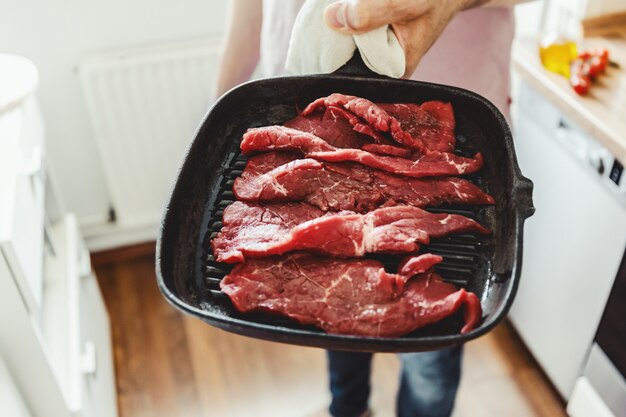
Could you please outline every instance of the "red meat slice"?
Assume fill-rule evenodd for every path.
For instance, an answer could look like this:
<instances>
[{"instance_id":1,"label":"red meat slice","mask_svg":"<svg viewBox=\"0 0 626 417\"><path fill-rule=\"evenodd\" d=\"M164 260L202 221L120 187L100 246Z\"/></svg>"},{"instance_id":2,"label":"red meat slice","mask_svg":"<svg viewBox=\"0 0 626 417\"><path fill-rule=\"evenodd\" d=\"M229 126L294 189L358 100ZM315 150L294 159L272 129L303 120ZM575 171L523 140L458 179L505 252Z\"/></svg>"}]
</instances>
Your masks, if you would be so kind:
<instances>
[{"instance_id":1,"label":"red meat slice","mask_svg":"<svg viewBox=\"0 0 626 417\"><path fill-rule=\"evenodd\" d=\"M220 283L221 290L229 296L236 309L242 312L263 311L285 315L302 324L311 324L319 327L330 333L380 337L396 337L441 320L463 309L465 323L461 332L466 333L475 328L480 321L482 313L479 299L473 294L443 281L440 276L430 270L424 271L418 266L428 267L442 258L430 256L423 260L409 260L399 274L387 273L380 262L373 260L342 260L301 253L286 256L249 260L236 266Z\"/></svg>"},{"instance_id":2,"label":"red meat slice","mask_svg":"<svg viewBox=\"0 0 626 417\"><path fill-rule=\"evenodd\" d=\"M397 157L376 155L360 149L337 149L315 135L282 126L270 126L250 129L244 134L241 144L241 150L245 154L275 150L301 151L305 156L321 161L336 162L357 162L364 165L399 175L418 178L423 177L468 174L478 171L482 166L483 161L481 153L477 153L473 159L459 156L451 153L433 152L422 156L415 160Z\"/></svg>"},{"instance_id":3,"label":"red meat slice","mask_svg":"<svg viewBox=\"0 0 626 417\"><path fill-rule=\"evenodd\" d=\"M402 129L414 138L418 139L425 144L429 151L453 152L455 147L455 120L453 108L450 103L445 103L438 101L428 101L420 105L411 103L401 104L396 104L378 103L379 107L398 120Z\"/></svg>"},{"instance_id":4,"label":"red meat slice","mask_svg":"<svg viewBox=\"0 0 626 417\"><path fill-rule=\"evenodd\" d=\"M419 249L418 243L428 243L431 237L442 237L454 233L472 232L485 234L490 232L476 222L461 215L447 214L434 214L415 207L401 206L381 208L366 214L355 214L348 212L326 214L306 203L262 206L236 202L225 209L221 231L212 242L215 256L218 261L231 263L240 262L245 258L256 258L287 253L292 251L305 250L340 257L361 257L367 253L412 253Z\"/></svg>"},{"instance_id":5,"label":"red meat slice","mask_svg":"<svg viewBox=\"0 0 626 417\"><path fill-rule=\"evenodd\" d=\"M305 154L315 152L330 151L334 151L338 149L323 139L310 133L283 126L267 126L265 127L253 128L249 129L244 135L240 146L241 150L244 154L250 154L256 152L262 152L272 150L293 150L300 151Z\"/></svg>"},{"instance_id":6,"label":"red meat slice","mask_svg":"<svg viewBox=\"0 0 626 417\"><path fill-rule=\"evenodd\" d=\"M378 169L399 175L416 178L470 174L478 171L483 166L483 159L480 153L475 154L474 158L467 158L448 153L432 152L422 156L415 161L399 157L376 155L362 150L348 149L340 149L332 151L318 151L307 153L308 157L321 161L334 162L350 161L357 162L369 167Z\"/></svg>"},{"instance_id":7,"label":"red meat slice","mask_svg":"<svg viewBox=\"0 0 626 417\"><path fill-rule=\"evenodd\" d=\"M233 191L238 200L255 202L306 201L324 210L339 210L368 211L375 208L384 203L386 199L381 191L375 185L369 169L357 164L349 164L348 173L338 173L325 169L325 165L312 159L297 160L297 155L274 152L255 156L249 160L241 176L234 181Z\"/></svg>"},{"instance_id":8,"label":"red meat slice","mask_svg":"<svg viewBox=\"0 0 626 417\"><path fill-rule=\"evenodd\" d=\"M361 135L353 129L352 125L343 117L337 115L335 111L331 109L327 109L323 113L319 112L306 116L300 115L284 123L285 127L293 128L303 132L310 133L322 139L331 145L337 148L360 148L369 139Z\"/></svg>"},{"instance_id":9,"label":"red meat slice","mask_svg":"<svg viewBox=\"0 0 626 417\"><path fill-rule=\"evenodd\" d=\"M360 132L373 135L365 126L369 125L376 131L385 133L386 132L397 142L411 149L416 150L422 154L427 153L428 150L424 143L418 138L414 138L410 134L403 130L398 120L374 103L366 99L342 94L338 93L334 93L329 96L318 99L311 103L303 110L302 115L306 116L321 108L336 107L342 107L351 112L359 118L365 121L365 123L358 123L354 121L358 119L348 118L352 125Z\"/></svg>"},{"instance_id":10,"label":"red meat slice","mask_svg":"<svg viewBox=\"0 0 626 417\"><path fill-rule=\"evenodd\" d=\"M382 155L392 156L396 156L404 158L408 158L411 157L412 153L411 151L405 148L401 148L396 146L385 144L377 144L365 144L360 148L364 151Z\"/></svg>"},{"instance_id":11,"label":"red meat slice","mask_svg":"<svg viewBox=\"0 0 626 417\"><path fill-rule=\"evenodd\" d=\"M241 176L234 181L233 190L239 200L254 202L305 201L318 207L323 210L349 210L359 212L370 211L384 204L399 203L422 207L437 205L444 203L485 204L494 204L493 198L467 180L452 177L419 179L400 177L352 163L323 163L310 159L297 160L297 155L286 153L272 152L251 157Z\"/></svg>"},{"instance_id":12,"label":"red meat slice","mask_svg":"<svg viewBox=\"0 0 626 417\"><path fill-rule=\"evenodd\" d=\"M413 153L410 149L399 147L366 124L362 123L359 118L342 108L330 106L323 113L315 112L305 116L300 115L284 123L285 127L293 128L303 132L311 133L337 148L359 148L374 153L385 155L400 156L406 158L411 157ZM377 143L371 143L372 138Z\"/></svg>"},{"instance_id":13,"label":"red meat slice","mask_svg":"<svg viewBox=\"0 0 626 417\"><path fill-rule=\"evenodd\" d=\"M238 246L255 248L253 247L270 243L278 236L286 236L292 228L304 222L324 215L323 211L311 205L299 203L269 205L264 207L258 206L253 206L240 202L235 202L226 208L223 215L223 226L217 236L211 242L215 256L220 261L231 262L242 262L244 258L243 253L232 243L236 241Z\"/></svg>"}]
</instances>

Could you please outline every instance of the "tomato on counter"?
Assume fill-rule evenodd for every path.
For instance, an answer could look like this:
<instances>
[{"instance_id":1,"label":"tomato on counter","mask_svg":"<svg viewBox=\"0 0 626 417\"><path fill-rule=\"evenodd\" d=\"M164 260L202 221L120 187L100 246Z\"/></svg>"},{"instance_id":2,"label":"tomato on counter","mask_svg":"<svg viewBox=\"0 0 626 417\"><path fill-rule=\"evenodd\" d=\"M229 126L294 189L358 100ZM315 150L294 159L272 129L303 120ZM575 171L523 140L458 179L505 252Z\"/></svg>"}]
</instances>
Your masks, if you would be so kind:
<instances>
[{"instance_id":1,"label":"tomato on counter","mask_svg":"<svg viewBox=\"0 0 626 417\"><path fill-rule=\"evenodd\" d=\"M570 76L569 78L570 84L576 93L582 96L588 93L592 81L605 72L606 68L609 63L609 51L605 48L595 48L584 50L579 53L577 59L573 60L570 67Z\"/></svg>"},{"instance_id":2,"label":"tomato on counter","mask_svg":"<svg viewBox=\"0 0 626 417\"><path fill-rule=\"evenodd\" d=\"M570 84L576 93L582 96L588 94L592 81L605 72L607 67L610 63L608 49L604 48L594 48L578 51L575 43L567 39L556 36L551 36L541 41L539 50L541 62L545 68L553 72L563 75L569 79Z\"/></svg>"}]
</instances>

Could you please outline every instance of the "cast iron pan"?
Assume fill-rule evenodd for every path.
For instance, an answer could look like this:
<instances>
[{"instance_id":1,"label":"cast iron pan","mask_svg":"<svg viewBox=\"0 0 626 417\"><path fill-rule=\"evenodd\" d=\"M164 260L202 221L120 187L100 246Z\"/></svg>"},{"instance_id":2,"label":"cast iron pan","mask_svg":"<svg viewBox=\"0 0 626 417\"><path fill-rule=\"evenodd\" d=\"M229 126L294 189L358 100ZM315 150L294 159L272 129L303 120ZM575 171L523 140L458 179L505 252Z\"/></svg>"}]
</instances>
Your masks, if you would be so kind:
<instances>
[{"instance_id":1,"label":"cast iron pan","mask_svg":"<svg viewBox=\"0 0 626 417\"><path fill-rule=\"evenodd\" d=\"M157 244L156 269L159 288L167 300L179 309L221 329L248 336L280 342L340 350L401 352L431 350L465 342L486 333L504 318L513 301L521 272L523 221L534 212L532 201L532 182L521 175L516 159L511 133L505 118L488 100L470 91L450 86L380 77L367 69L356 55L348 64L334 74L272 78L250 82L233 89L217 101L204 118L183 162L164 214ZM451 101L455 112L458 154L472 156L478 149L485 156L485 165L479 173L468 178L487 190L496 200L496 206L441 206L431 210L463 214L476 219L494 232L490 236L459 235L433 241L421 250L443 255L444 261L437 269L443 278L476 293L481 300L484 321L478 328L466 334L460 335L461 319L458 315L401 337L387 338L362 337L330 334L313 327L300 325L286 318L265 313L241 314L234 309L228 297L219 290L219 281L232 267L213 261L209 241L220 230L222 210L233 201L232 183L244 167L246 159L238 153L241 136L248 128L282 123L296 115L296 111L315 99L336 92L360 96L376 102L421 102L431 100ZM391 256L377 256L391 271L397 266L398 258Z\"/></svg>"}]
</instances>

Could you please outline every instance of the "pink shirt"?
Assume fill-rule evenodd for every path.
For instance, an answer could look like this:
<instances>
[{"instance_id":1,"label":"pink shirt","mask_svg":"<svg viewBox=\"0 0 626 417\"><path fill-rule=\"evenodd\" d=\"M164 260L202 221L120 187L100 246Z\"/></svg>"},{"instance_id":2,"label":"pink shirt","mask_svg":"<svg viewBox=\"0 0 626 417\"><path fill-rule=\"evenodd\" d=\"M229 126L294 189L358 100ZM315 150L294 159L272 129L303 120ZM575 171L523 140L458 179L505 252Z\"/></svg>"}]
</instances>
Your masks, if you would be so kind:
<instances>
[{"instance_id":1,"label":"pink shirt","mask_svg":"<svg viewBox=\"0 0 626 417\"><path fill-rule=\"evenodd\" d=\"M509 69L511 44L514 36L514 24L512 8L495 8L489 7L469 10L458 14L423 58L411 78L417 80L427 81L461 87L475 92L485 97L495 104L508 117L509 104L510 76ZM261 37L261 69L264 76L278 75L286 73L285 62L291 30L296 16L304 0L263 0L263 27Z\"/></svg>"}]
</instances>

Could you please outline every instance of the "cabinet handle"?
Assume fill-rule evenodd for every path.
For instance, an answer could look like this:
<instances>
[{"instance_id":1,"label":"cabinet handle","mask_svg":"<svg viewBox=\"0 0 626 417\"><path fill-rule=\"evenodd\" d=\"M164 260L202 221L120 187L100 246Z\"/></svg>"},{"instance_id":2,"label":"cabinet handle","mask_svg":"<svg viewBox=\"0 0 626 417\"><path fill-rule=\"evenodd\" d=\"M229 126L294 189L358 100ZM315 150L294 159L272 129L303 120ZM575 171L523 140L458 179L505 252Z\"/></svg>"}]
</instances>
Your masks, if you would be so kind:
<instances>
[{"instance_id":1,"label":"cabinet handle","mask_svg":"<svg viewBox=\"0 0 626 417\"><path fill-rule=\"evenodd\" d=\"M81 354L81 370L84 375L89 376L95 377L97 373L97 356L95 344L91 341L87 341L84 345L83 351Z\"/></svg>"},{"instance_id":2,"label":"cabinet handle","mask_svg":"<svg viewBox=\"0 0 626 417\"><path fill-rule=\"evenodd\" d=\"M38 146L33 149L29 158L24 162L22 170L23 173L32 177L37 176L41 172L43 163L43 151L41 146Z\"/></svg>"}]
</instances>

